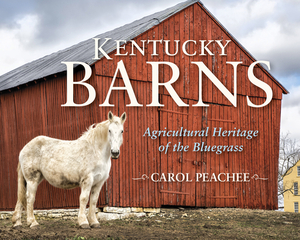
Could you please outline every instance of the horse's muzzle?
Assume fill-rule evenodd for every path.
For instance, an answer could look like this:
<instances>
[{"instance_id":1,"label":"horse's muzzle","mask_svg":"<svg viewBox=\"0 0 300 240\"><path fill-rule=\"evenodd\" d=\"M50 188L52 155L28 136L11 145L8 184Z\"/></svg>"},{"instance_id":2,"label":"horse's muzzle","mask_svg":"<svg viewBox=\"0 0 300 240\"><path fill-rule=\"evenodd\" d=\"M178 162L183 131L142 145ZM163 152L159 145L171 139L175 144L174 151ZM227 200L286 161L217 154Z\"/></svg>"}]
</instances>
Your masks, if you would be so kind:
<instances>
[{"instance_id":1,"label":"horse's muzzle","mask_svg":"<svg viewBox=\"0 0 300 240\"><path fill-rule=\"evenodd\" d=\"M113 159L117 159L119 157L120 153L119 151L111 151L111 156Z\"/></svg>"}]
</instances>

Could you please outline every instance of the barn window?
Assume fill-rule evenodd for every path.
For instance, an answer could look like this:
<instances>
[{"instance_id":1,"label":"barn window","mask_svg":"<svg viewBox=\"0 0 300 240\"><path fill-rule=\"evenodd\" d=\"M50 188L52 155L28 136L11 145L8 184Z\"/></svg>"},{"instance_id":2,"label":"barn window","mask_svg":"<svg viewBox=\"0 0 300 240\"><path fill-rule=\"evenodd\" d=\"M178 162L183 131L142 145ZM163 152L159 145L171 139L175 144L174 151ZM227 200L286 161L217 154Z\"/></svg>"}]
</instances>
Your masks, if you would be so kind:
<instances>
[{"instance_id":1,"label":"barn window","mask_svg":"<svg viewBox=\"0 0 300 240\"><path fill-rule=\"evenodd\" d=\"M294 195L298 195L298 182L294 182Z\"/></svg>"},{"instance_id":2,"label":"barn window","mask_svg":"<svg viewBox=\"0 0 300 240\"><path fill-rule=\"evenodd\" d=\"M297 166L297 176L300 176L300 166Z\"/></svg>"},{"instance_id":3,"label":"barn window","mask_svg":"<svg viewBox=\"0 0 300 240\"><path fill-rule=\"evenodd\" d=\"M294 212L297 213L299 212L298 203L299 202L294 202Z\"/></svg>"}]
</instances>

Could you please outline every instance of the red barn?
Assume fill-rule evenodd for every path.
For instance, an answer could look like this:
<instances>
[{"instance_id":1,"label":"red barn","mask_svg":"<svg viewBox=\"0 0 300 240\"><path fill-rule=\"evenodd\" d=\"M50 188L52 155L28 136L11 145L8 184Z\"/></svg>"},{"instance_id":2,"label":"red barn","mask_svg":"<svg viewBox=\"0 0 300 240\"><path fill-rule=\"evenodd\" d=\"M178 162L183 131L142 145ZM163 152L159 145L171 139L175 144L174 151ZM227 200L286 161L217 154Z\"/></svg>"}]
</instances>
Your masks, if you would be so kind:
<instances>
[{"instance_id":1,"label":"red barn","mask_svg":"<svg viewBox=\"0 0 300 240\"><path fill-rule=\"evenodd\" d=\"M109 110L118 115L126 111L129 116L125 124L124 142L119 160L112 160L112 167L109 180L102 189L98 205L143 207L178 206L258 208L267 209L277 209L277 183L281 105L282 95L289 93L267 70L258 64L254 69L254 75L272 89L273 97L268 106L256 108L249 106L247 99L257 106L266 102L266 91L249 81L248 71L251 64L256 61L252 56L198 0L190 0L95 37L100 39L99 44L104 42L104 38L111 38L102 48L113 59L109 60L99 52L99 59L95 59L95 39L89 39L71 47L24 65L0 77L0 109L1 121L0 152L1 210L13 210L17 197L17 174L16 170L19 152L25 144L37 135L45 135L62 139L77 139L89 125L105 120ZM85 62L91 66L92 74L88 82L96 91L96 100L87 106L81 107L61 107L66 103L67 91L66 65L61 63L69 61ZM145 106L152 102L153 78L153 68L149 62L171 62L179 68L180 76L172 86L178 96L188 107L179 107L166 87L158 87L158 101L165 106ZM63 190L52 187L44 181L38 188L35 208L41 209L78 207L80 190ZM138 107L129 107L130 99L126 90L113 90L109 99L113 107L98 106L105 101L117 68L117 63L122 60L124 64L137 100L142 106ZM202 62L232 95L236 87L236 108L220 90L193 62ZM88 92L85 86L75 85L74 90L74 103L84 103L88 98ZM163 63L159 68L158 76L160 81L168 82L173 75L172 69ZM80 63L74 70L74 81L81 81L86 73ZM202 100L207 106L191 106L199 102L199 75L202 76ZM237 84L233 84L235 73L232 65L225 62L243 62L237 65ZM123 86L123 77L119 73L113 86ZM119 50L121 55L117 55L116 40L127 40ZM130 40L134 40L144 52L144 56L138 49ZM226 53L222 51L221 42L225 46Z\"/></svg>"}]
</instances>

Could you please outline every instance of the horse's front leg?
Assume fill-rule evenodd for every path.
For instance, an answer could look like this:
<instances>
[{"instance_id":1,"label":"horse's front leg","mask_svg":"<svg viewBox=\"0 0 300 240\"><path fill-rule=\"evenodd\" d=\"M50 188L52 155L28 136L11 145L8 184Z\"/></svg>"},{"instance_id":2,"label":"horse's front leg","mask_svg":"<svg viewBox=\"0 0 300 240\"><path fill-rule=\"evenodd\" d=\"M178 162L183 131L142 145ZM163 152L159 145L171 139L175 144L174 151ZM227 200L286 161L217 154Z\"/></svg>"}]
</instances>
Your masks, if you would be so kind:
<instances>
[{"instance_id":1,"label":"horse's front leg","mask_svg":"<svg viewBox=\"0 0 300 240\"><path fill-rule=\"evenodd\" d=\"M89 223L92 228L99 228L100 226L100 225L97 219L96 214L96 206L99 196L100 192L104 182L100 182L92 187L91 192L90 199L89 210L88 217Z\"/></svg>"},{"instance_id":2,"label":"horse's front leg","mask_svg":"<svg viewBox=\"0 0 300 240\"><path fill-rule=\"evenodd\" d=\"M88 202L90 192L92 187L93 177L88 177L82 181L81 186L80 202L80 206L78 218L78 222L81 228L90 228L89 225L85 212L86 210L86 206Z\"/></svg>"}]
</instances>

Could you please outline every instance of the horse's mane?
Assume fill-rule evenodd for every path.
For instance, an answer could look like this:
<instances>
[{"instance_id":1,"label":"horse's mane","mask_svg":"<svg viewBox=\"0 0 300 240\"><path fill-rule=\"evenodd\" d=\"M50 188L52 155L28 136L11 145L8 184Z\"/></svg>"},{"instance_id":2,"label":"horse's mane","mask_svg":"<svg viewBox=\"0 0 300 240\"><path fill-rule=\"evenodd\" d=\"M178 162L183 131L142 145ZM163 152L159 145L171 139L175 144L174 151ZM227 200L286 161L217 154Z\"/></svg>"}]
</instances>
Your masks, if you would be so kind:
<instances>
[{"instance_id":1,"label":"horse's mane","mask_svg":"<svg viewBox=\"0 0 300 240\"><path fill-rule=\"evenodd\" d=\"M80 138L83 139L84 139L92 143L98 142L100 144L106 141L107 141L108 131L108 127L111 121L107 120L97 124L93 124L84 132ZM120 124L120 118L116 116L113 116L113 118L112 122L115 122L116 124Z\"/></svg>"},{"instance_id":2,"label":"horse's mane","mask_svg":"<svg viewBox=\"0 0 300 240\"><path fill-rule=\"evenodd\" d=\"M107 120L97 124L93 124L84 132L80 138L83 139L84 139L92 143L96 142L105 142L107 139L108 131L107 129L109 125L109 120Z\"/></svg>"}]
</instances>

